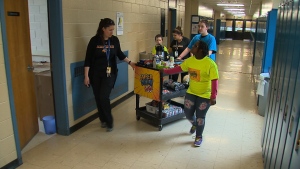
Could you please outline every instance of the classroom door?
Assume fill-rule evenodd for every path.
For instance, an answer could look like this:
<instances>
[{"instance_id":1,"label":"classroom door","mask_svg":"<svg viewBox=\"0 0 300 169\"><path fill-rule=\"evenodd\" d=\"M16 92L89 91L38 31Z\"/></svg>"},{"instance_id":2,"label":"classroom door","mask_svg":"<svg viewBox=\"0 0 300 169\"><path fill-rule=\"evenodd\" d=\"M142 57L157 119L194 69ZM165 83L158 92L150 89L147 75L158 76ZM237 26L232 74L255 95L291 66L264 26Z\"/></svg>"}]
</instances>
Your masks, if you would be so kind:
<instances>
[{"instance_id":1,"label":"classroom door","mask_svg":"<svg viewBox=\"0 0 300 169\"><path fill-rule=\"evenodd\" d=\"M20 146L22 149L28 143L39 130L38 125L38 117L36 107L36 102L34 88L34 74L32 68L32 61L30 39L29 17L28 8L28 0L4 0L5 19L6 27L6 31L8 47L8 52L10 65L10 69L15 109L16 114Z\"/></svg>"}]
</instances>

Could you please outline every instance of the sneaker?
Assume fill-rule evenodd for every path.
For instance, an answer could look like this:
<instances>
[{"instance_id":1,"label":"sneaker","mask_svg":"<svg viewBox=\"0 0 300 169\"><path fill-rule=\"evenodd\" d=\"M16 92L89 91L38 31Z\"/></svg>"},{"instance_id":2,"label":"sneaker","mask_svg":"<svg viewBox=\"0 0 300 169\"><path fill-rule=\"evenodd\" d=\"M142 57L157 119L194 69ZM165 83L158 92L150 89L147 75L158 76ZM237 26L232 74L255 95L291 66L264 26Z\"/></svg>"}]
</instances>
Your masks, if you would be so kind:
<instances>
[{"instance_id":1,"label":"sneaker","mask_svg":"<svg viewBox=\"0 0 300 169\"><path fill-rule=\"evenodd\" d=\"M106 128L107 127L106 122L101 122L101 128Z\"/></svg>"},{"instance_id":2,"label":"sneaker","mask_svg":"<svg viewBox=\"0 0 300 169\"><path fill-rule=\"evenodd\" d=\"M111 128L107 127L106 130L108 132L110 132L114 129L112 128Z\"/></svg>"},{"instance_id":3,"label":"sneaker","mask_svg":"<svg viewBox=\"0 0 300 169\"><path fill-rule=\"evenodd\" d=\"M190 130L190 134L194 134L196 130L196 126L194 125L193 125Z\"/></svg>"},{"instance_id":4,"label":"sneaker","mask_svg":"<svg viewBox=\"0 0 300 169\"><path fill-rule=\"evenodd\" d=\"M194 146L199 147L200 147L201 144L203 140L201 137L197 136L195 139L194 144Z\"/></svg>"}]
</instances>

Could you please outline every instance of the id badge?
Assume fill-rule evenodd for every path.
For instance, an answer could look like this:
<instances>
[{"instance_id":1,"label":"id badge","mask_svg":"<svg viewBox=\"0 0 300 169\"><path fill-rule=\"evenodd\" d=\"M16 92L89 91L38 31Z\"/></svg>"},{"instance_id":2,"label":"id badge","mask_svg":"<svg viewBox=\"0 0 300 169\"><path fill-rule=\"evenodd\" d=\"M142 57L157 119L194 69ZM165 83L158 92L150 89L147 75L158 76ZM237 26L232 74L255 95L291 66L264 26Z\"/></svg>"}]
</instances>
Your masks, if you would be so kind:
<instances>
[{"instance_id":1,"label":"id badge","mask_svg":"<svg viewBox=\"0 0 300 169\"><path fill-rule=\"evenodd\" d=\"M179 57L178 56L178 51L175 51L174 54L175 58Z\"/></svg>"},{"instance_id":2,"label":"id badge","mask_svg":"<svg viewBox=\"0 0 300 169\"><path fill-rule=\"evenodd\" d=\"M111 67L107 67L106 73L109 74L111 73Z\"/></svg>"}]
</instances>

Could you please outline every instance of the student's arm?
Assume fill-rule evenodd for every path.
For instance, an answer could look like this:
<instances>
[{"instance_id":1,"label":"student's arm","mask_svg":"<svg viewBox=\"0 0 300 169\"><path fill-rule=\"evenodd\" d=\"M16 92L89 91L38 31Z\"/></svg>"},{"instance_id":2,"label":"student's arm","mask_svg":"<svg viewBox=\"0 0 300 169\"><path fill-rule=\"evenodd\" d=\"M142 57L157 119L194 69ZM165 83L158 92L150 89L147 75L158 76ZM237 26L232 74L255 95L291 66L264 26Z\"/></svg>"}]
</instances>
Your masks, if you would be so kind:
<instances>
[{"instance_id":1,"label":"student's arm","mask_svg":"<svg viewBox=\"0 0 300 169\"><path fill-rule=\"evenodd\" d=\"M218 79L213 79L215 80L211 80L211 94L210 103L211 105L215 105L216 104L216 100L218 85Z\"/></svg>"},{"instance_id":2,"label":"student's arm","mask_svg":"<svg viewBox=\"0 0 300 169\"><path fill-rule=\"evenodd\" d=\"M190 49L188 47L180 54L181 55L176 58L180 60L190 52Z\"/></svg>"}]
</instances>

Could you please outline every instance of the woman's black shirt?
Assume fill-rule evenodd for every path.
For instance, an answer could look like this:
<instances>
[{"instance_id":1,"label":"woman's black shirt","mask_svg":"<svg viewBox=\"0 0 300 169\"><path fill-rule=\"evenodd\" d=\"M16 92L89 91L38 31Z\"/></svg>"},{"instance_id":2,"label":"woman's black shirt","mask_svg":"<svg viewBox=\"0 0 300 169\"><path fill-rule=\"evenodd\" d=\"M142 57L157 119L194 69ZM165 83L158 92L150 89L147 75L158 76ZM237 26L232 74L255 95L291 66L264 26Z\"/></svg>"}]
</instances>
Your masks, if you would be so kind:
<instances>
[{"instance_id":1,"label":"woman's black shirt","mask_svg":"<svg viewBox=\"0 0 300 169\"><path fill-rule=\"evenodd\" d=\"M111 69L111 74L117 74L117 57L121 60L125 59L126 55L122 52L120 45L119 39L115 36L113 36L107 40L103 42L99 36L95 36L91 38L87 47L86 55L85 60L84 67L90 67L89 74L89 78L96 77L102 77L107 76L106 72L107 66L108 68L108 62ZM110 41L110 50L109 63L107 59L107 54L106 52L109 45L108 44Z\"/></svg>"}]
</instances>

